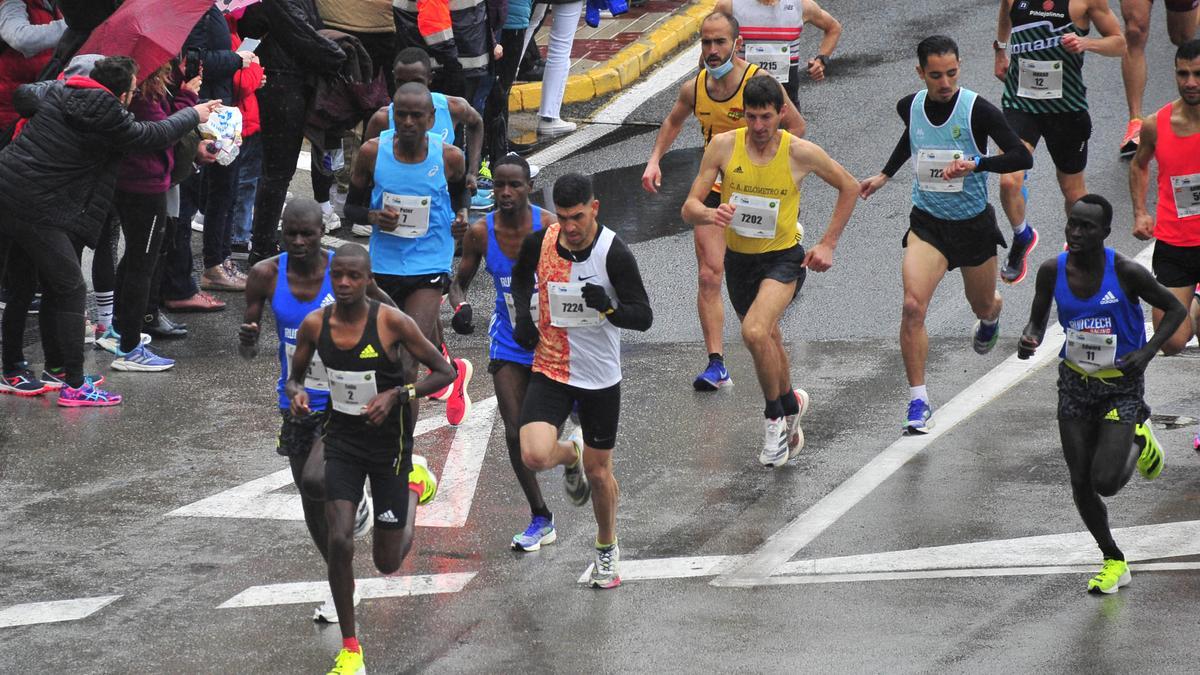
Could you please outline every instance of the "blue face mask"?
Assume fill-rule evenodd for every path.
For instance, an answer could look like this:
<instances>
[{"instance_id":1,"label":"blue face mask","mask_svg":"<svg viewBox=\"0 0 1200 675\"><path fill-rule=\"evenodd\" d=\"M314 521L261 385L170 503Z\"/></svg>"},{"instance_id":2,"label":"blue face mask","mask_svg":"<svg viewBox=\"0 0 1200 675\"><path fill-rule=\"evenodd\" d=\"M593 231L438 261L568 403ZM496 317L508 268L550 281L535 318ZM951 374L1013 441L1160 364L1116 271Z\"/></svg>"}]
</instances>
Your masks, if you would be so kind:
<instances>
[{"instance_id":1,"label":"blue face mask","mask_svg":"<svg viewBox=\"0 0 1200 675\"><path fill-rule=\"evenodd\" d=\"M705 68L709 76L717 79L721 79L733 69L733 57L731 53L730 58L720 66L714 68L705 64Z\"/></svg>"}]
</instances>

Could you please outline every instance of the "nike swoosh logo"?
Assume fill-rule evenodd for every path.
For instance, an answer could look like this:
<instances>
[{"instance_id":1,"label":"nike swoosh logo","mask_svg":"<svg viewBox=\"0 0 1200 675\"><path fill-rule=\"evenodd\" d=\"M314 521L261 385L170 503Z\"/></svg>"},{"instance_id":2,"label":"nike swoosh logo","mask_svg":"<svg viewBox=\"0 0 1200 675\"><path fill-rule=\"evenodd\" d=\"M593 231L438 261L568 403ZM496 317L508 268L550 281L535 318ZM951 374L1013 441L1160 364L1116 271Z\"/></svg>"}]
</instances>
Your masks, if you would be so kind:
<instances>
[{"instance_id":1,"label":"nike swoosh logo","mask_svg":"<svg viewBox=\"0 0 1200 675\"><path fill-rule=\"evenodd\" d=\"M585 281L596 277L596 275L590 275L588 276L580 276L579 279L581 281Z\"/></svg>"}]
</instances>

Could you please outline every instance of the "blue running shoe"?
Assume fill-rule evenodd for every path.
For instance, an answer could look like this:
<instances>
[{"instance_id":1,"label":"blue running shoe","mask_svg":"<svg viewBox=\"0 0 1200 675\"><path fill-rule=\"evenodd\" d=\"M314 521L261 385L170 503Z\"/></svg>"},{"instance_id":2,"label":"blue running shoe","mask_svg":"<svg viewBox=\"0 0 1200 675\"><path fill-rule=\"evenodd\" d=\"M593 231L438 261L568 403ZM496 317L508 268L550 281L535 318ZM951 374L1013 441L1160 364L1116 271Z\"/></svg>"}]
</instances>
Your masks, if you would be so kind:
<instances>
[{"instance_id":1,"label":"blue running shoe","mask_svg":"<svg viewBox=\"0 0 1200 675\"><path fill-rule=\"evenodd\" d=\"M905 432L909 434L922 434L927 433L933 426L930 421L932 410L928 403L922 399L915 399L910 402L908 410L906 423L904 427Z\"/></svg>"},{"instance_id":2,"label":"blue running shoe","mask_svg":"<svg viewBox=\"0 0 1200 675\"><path fill-rule=\"evenodd\" d=\"M733 385L732 379L727 370L723 361L714 359L710 361L706 369L695 378L693 385L696 391L715 391L721 388Z\"/></svg>"},{"instance_id":3,"label":"blue running shoe","mask_svg":"<svg viewBox=\"0 0 1200 675\"><path fill-rule=\"evenodd\" d=\"M513 537L511 547L514 551L531 552L539 550L542 545L554 543L557 537L552 518L547 518L540 516L534 516L525 531Z\"/></svg>"},{"instance_id":4,"label":"blue running shoe","mask_svg":"<svg viewBox=\"0 0 1200 675\"><path fill-rule=\"evenodd\" d=\"M141 344L131 352L119 354L118 358L112 362L111 367L115 370L133 372L159 372L168 370L176 364L174 360L158 356L149 350L145 344Z\"/></svg>"},{"instance_id":5,"label":"blue running shoe","mask_svg":"<svg viewBox=\"0 0 1200 675\"><path fill-rule=\"evenodd\" d=\"M478 189L476 193L472 198L470 204L470 208L476 210L483 210L490 209L494 206L494 202L492 190Z\"/></svg>"},{"instance_id":6,"label":"blue running shoe","mask_svg":"<svg viewBox=\"0 0 1200 675\"><path fill-rule=\"evenodd\" d=\"M1029 255L1035 248L1039 240L1038 232L1031 226L1027 226L1020 235L1014 235L1011 247L1007 256L1005 263L1001 266L1000 275L1003 281L1010 284L1017 284L1025 278L1027 273Z\"/></svg>"},{"instance_id":7,"label":"blue running shoe","mask_svg":"<svg viewBox=\"0 0 1200 675\"><path fill-rule=\"evenodd\" d=\"M998 339L998 329L999 325L998 321L990 326L984 324L982 320L977 320L974 326L972 344L975 352L982 355L990 352L994 347Z\"/></svg>"}]
</instances>

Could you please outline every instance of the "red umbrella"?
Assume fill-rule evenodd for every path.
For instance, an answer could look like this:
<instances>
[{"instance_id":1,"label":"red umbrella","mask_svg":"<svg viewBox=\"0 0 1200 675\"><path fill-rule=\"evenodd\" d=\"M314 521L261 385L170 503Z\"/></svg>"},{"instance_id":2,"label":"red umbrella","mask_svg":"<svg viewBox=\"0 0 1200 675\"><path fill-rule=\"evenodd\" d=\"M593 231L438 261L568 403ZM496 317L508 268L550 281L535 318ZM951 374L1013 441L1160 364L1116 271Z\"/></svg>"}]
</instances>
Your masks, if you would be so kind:
<instances>
[{"instance_id":1,"label":"red umbrella","mask_svg":"<svg viewBox=\"0 0 1200 675\"><path fill-rule=\"evenodd\" d=\"M131 57L138 63L140 80L148 76L178 54L189 34L207 10L213 6L213 0L126 0L115 13L96 28L78 53L111 56L122 55Z\"/></svg>"}]
</instances>

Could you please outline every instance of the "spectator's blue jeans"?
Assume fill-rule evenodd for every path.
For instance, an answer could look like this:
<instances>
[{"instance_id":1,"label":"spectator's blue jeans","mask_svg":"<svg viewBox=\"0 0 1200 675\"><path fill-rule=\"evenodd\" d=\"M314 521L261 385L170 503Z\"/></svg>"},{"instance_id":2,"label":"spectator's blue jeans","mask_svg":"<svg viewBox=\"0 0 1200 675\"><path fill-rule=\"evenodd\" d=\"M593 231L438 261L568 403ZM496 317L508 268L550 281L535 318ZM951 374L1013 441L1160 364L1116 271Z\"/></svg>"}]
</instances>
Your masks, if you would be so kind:
<instances>
[{"instance_id":1,"label":"spectator's blue jeans","mask_svg":"<svg viewBox=\"0 0 1200 675\"><path fill-rule=\"evenodd\" d=\"M231 242L248 244L251 237L254 207L259 179L262 169L262 153L261 132L244 139L237 162L236 192L232 210L230 227L232 234L230 238Z\"/></svg>"}]
</instances>

